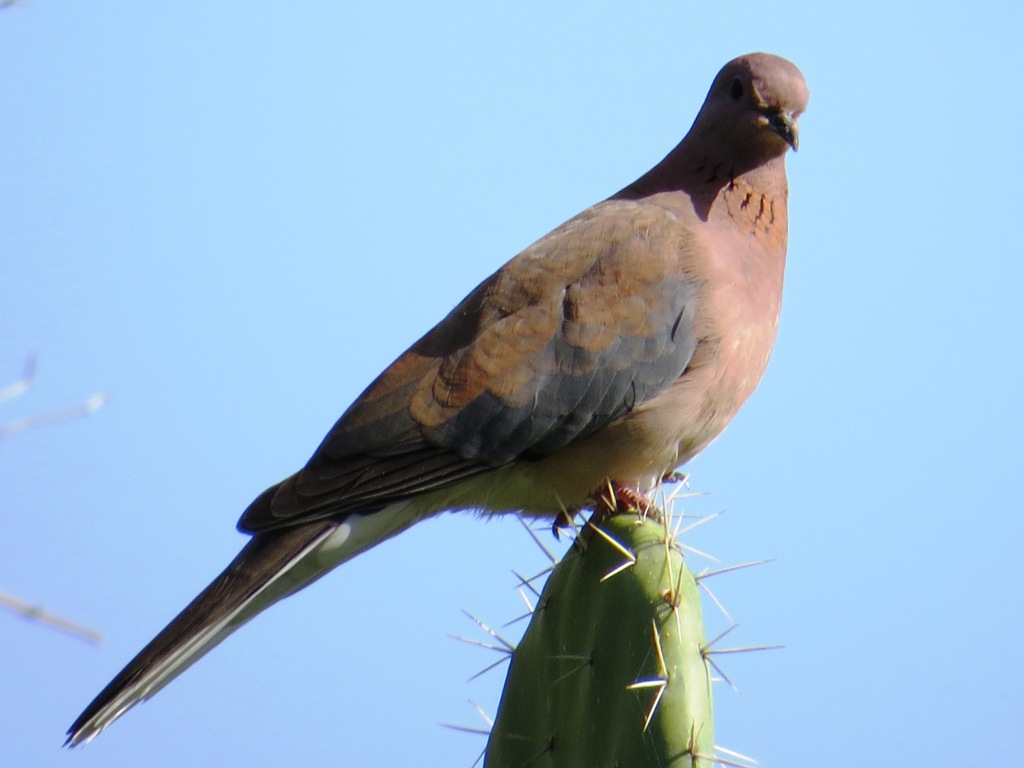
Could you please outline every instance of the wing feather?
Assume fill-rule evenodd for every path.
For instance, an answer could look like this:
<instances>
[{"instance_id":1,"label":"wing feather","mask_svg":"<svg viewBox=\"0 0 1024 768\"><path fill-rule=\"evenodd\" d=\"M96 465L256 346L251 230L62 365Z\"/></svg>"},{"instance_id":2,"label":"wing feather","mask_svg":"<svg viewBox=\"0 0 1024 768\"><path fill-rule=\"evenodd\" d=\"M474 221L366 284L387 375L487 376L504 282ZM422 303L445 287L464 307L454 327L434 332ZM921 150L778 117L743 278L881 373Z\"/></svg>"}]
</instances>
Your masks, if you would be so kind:
<instances>
[{"instance_id":1,"label":"wing feather","mask_svg":"<svg viewBox=\"0 0 1024 768\"><path fill-rule=\"evenodd\" d=\"M690 229L671 212L653 205L628 201L607 201L581 214L528 248L477 287L458 307L384 371L339 419L303 470L261 495L245 512L238 526L248 533L382 508L386 503L449 485L510 462L545 456L599 429L665 389L684 372L698 345L693 323L697 285L686 275L685 260L695 246Z\"/></svg>"}]
</instances>

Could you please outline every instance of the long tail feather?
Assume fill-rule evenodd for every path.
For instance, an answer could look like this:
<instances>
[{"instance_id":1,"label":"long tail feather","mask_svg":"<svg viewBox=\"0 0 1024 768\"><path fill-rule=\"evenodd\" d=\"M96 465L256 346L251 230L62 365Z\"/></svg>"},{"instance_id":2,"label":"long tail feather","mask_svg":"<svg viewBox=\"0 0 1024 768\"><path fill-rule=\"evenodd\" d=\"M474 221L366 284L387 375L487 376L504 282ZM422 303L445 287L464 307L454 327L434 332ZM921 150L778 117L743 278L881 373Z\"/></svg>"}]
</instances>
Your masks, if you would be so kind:
<instances>
[{"instance_id":1,"label":"long tail feather","mask_svg":"<svg viewBox=\"0 0 1024 768\"><path fill-rule=\"evenodd\" d=\"M88 742L134 705L149 698L252 617L277 601L303 588L338 565L399 532L432 512L428 509L418 509L414 502L399 501L372 512L350 514L341 521L327 521L259 533L245 546L228 567L131 661L90 704L69 730L65 746L73 746Z\"/></svg>"},{"instance_id":2,"label":"long tail feather","mask_svg":"<svg viewBox=\"0 0 1024 768\"><path fill-rule=\"evenodd\" d=\"M325 569L294 568L328 539L338 526L328 523L260 535L251 540L226 569L117 675L90 704L70 728L65 746L74 746L88 742L134 705L149 698L258 612L307 584L323 573Z\"/></svg>"}]
</instances>

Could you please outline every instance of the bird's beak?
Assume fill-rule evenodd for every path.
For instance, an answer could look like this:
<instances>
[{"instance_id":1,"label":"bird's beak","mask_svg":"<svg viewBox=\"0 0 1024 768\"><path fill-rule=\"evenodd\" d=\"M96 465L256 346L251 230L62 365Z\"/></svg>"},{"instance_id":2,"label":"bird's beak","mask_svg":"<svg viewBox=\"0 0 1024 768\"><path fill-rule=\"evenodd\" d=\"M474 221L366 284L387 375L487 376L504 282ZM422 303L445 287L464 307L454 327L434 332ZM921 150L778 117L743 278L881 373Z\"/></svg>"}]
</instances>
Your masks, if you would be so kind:
<instances>
[{"instance_id":1,"label":"bird's beak","mask_svg":"<svg viewBox=\"0 0 1024 768\"><path fill-rule=\"evenodd\" d=\"M798 151L799 141L799 128L796 117L790 113L784 112L780 112L769 117L768 122L772 129L785 140L794 151Z\"/></svg>"}]
</instances>

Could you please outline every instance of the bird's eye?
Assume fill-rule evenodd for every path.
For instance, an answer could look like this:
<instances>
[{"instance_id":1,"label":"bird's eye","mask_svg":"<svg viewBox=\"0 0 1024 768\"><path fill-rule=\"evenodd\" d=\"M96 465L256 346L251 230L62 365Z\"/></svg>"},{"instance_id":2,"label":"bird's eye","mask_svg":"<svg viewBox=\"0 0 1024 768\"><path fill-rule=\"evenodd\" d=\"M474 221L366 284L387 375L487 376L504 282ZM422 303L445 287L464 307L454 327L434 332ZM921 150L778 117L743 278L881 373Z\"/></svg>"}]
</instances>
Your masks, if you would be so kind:
<instances>
[{"instance_id":1,"label":"bird's eye","mask_svg":"<svg viewBox=\"0 0 1024 768\"><path fill-rule=\"evenodd\" d=\"M743 95L744 91L743 84L739 77L733 79L730 85L729 94L732 99L739 100Z\"/></svg>"}]
</instances>

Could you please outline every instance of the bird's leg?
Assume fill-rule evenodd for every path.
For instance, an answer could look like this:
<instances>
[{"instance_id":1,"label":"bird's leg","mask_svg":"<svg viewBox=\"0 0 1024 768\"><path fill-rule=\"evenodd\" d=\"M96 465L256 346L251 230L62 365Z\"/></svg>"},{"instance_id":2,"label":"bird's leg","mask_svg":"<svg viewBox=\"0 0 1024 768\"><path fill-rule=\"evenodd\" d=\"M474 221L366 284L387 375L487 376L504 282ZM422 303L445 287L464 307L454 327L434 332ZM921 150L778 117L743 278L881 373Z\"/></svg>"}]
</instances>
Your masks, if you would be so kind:
<instances>
[{"instance_id":1,"label":"bird's leg","mask_svg":"<svg viewBox=\"0 0 1024 768\"><path fill-rule=\"evenodd\" d=\"M660 513L654 501L647 495L636 488L625 486L615 481L609 481L606 487L594 495L594 510L589 522L594 525L598 525L605 519L616 514L629 513L637 513L643 516L650 515L660 519Z\"/></svg>"},{"instance_id":2,"label":"bird's leg","mask_svg":"<svg viewBox=\"0 0 1024 768\"><path fill-rule=\"evenodd\" d=\"M577 529L578 527L574 520L576 516L581 510L579 507L571 510L563 508L555 517L552 523L552 533L556 540L560 540L560 534L567 529Z\"/></svg>"},{"instance_id":3,"label":"bird's leg","mask_svg":"<svg viewBox=\"0 0 1024 768\"><path fill-rule=\"evenodd\" d=\"M689 475L679 470L673 470L664 475L659 482L662 484L681 483L688 488L689 486Z\"/></svg>"},{"instance_id":4,"label":"bird's leg","mask_svg":"<svg viewBox=\"0 0 1024 768\"><path fill-rule=\"evenodd\" d=\"M609 480L605 487L594 492L586 506L570 510L564 509L556 516L552 524L552 531L557 539L561 531L570 527L577 528L574 518L580 512L589 508L592 513L575 539L574 546L585 547L590 535L589 529L599 527L607 519L618 514L632 513L662 521L662 512L651 498L637 489Z\"/></svg>"},{"instance_id":5,"label":"bird's leg","mask_svg":"<svg viewBox=\"0 0 1024 768\"><path fill-rule=\"evenodd\" d=\"M653 500L647 495L634 488L623 486L613 482L611 488L616 506L620 512L636 512L645 516L652 513L657 514L657 509Z\"/></svg>"}]
</instances>

